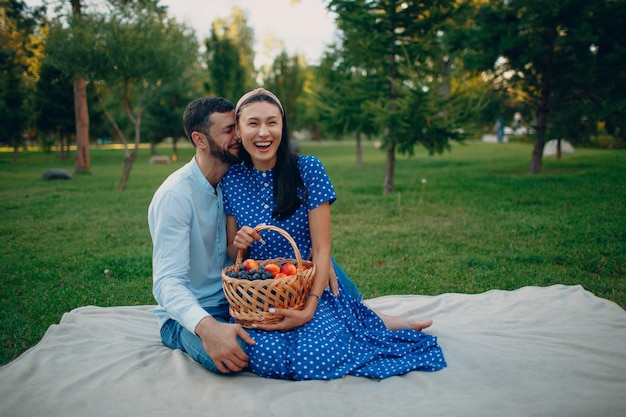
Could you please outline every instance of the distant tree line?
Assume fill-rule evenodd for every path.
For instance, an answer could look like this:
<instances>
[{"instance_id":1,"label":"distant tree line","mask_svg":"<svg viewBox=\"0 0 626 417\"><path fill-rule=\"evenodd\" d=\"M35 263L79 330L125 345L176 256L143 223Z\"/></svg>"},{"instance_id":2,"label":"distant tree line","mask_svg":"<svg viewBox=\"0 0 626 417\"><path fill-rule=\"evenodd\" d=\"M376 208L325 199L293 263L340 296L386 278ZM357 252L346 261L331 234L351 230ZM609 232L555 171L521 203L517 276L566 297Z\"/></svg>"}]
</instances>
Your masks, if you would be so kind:
<instances>
[{"instance_id":1,"label":"distant tree line","mask_svg":"<svg viewBox=\"0 0 626 417\"><path fill-rule=\"evenodd\" d=\"M179 120L186 104L196 96L219 95L235 101L242 93L261 84L277 93L284 102L292 130L307 132L314 140L354 137L358 164L362 140L377 139L388 158L382 193L392 192L396 154L413 154L417 145L433 153L445 152L453 142L478 137L491 129L499 115L510 121L515 113L521 113L529 134L524 137L534 143L528 172L540 173L545 141L556 137L584 146L602 141L612 147L623 147L626 142L626 49L623 44L626 16L626 3L619 0L420 0L324 0L325 7L335 15L338 31L337 42L328 46L320 62L311 65L301 56L278 50L271 66L255 68L254 33L243 10L235 6L229 18L213 19L208 36L201 43L192 29L170 17L158 0L60 0L29 9L21 0L0 0L0 142L14 148L14 159L27 143L37 142L46 149L56 149L60 158L70 158L69 144L80 144L76 157L76 172L89 171L88 148L100 138L109 138L125 147L124 168L118 187L124 189L141 143L157 144L172 137L174 158L177 140L183 136Z\"/></svg>"}]
</instances>

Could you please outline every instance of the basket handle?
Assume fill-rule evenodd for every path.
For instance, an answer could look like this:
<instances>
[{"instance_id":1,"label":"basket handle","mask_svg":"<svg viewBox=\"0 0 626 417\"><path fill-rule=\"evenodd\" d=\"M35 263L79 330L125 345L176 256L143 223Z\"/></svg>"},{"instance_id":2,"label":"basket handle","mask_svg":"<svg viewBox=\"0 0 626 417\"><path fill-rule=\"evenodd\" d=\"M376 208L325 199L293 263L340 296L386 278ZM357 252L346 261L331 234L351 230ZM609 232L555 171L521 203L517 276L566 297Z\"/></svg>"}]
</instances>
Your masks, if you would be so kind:
<instances>
[{"instance_id":1,"label":"basket handle","mask_svg":"<svg viewBox=\"0 0 626 417\"><path fill-rule=\"evenodd\" d=\"M296 257L298 275L301 275L302 271L303 271L301 254L298 248L296 243L290 235L286 231L281 228L275 226L267 225L258 225L253 229L257 232L264 230L271 230L276 232L282 235L289 242L293 249ZM239 249L237 253L236 264L239 265L242 263L243 250Z\"/></svg>"}]
</instances>

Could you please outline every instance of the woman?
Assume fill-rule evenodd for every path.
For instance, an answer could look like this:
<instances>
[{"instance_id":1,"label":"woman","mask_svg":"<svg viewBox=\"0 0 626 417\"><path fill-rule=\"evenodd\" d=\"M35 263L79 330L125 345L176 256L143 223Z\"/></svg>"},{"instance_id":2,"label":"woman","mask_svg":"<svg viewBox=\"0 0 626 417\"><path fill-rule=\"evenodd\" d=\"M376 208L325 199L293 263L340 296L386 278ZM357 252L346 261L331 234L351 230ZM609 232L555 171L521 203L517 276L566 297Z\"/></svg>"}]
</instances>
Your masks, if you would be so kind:
<instances>
[{"instance_id":1,"label":"woman","mask_svg":"<svg viewBox=\"0 0 626 417\"><path fill-rule=\"evenodd\" d=\"M259 224L271 224L286 230L296 242L300 252L314 261L318 271L303 310L275 310L285 319L274 325L258 325L258 329L249 331L257 343L248 349L251 370L262 376L285 379L328 379L351 375L382 378L415 370L436 371L446 366L435 337L416 331L429 326L431 322L423 322L377 314L361 303L359 295L338 265L332 261L330 247L330 205L336 198L332 185L320 161L315 156L298 156L290 152L287 123L283 107L278 98L269 91L259 88L244 95L235 106L236 133L242 142L243 164L232 166L222 182L226 214L229 256L234 260L239 249L248 251L247 256L255 259L294 258L293 249L283 237L273 232L264 233L263 238L252 228ZM338 291L328 290L329 274L336 270L339 280Z\"/></svg>"}]
</instances>

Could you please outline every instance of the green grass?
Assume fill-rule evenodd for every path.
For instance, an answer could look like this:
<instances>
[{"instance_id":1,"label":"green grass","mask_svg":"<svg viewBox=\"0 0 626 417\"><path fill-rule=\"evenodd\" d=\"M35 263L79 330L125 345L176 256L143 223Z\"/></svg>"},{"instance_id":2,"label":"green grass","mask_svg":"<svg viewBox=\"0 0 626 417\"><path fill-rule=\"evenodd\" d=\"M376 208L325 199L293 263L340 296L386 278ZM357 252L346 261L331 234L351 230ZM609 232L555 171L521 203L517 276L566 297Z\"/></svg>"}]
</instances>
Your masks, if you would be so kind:
<instances>
[{"instance_id":1,"label":"green grass","mask_svg":"<svg viewBox=\"0 0 626 417\"><path fill-rule=\"evenodd\" d=\"M558 162L552 157L544 158L544 174L535 176L526 174L532 147L526 144L487 144L478 142L454 146L452 152L430 157L420 149L414 157L397 156L394 193L381 196L385 166L384 153L365 145L362 166L355 166L354 145L334 142L324 145L302 144L302 153L318 155L327 169L339 196L333 207L333 254L368 298L391 294L437 294L449 292L475 293L495 289L511 290L529 285L580 284L593 293L626 307L626 151L580 150ZM122 171L122 150L91 150L91 174L77 175L71 181L42 181L41 176L48 168L65 168L73 172L73 163L56 161L55 156L37 152L21 153L18 164L11 164L11 153L0 153L0 200L2 248L0 262L0 363L5 364L39 341L49 326L59 322L63 313L84 305L106 306L155 304L151 294L151 243L146 220L148 202L163 179L191 157L192 149L182 149L179 162L169 165L150 165L148 151L143 149L132 171L126 191L118 191L115 187Z\"/></svg>"}]
</instances>

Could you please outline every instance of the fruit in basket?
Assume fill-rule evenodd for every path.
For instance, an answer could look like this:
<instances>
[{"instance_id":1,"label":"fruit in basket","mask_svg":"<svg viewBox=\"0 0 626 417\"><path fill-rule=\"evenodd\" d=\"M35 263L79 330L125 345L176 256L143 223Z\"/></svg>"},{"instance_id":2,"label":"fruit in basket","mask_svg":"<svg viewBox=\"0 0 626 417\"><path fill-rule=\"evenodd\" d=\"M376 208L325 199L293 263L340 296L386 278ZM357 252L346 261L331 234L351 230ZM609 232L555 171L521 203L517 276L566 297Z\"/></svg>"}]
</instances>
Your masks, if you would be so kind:
<instances>
[{"instance_id":1,"label":"fruit in basket","mask_svg":"<svg viewBox=\"0 0 626 417\"><path fill-rule=\"evenodd\" d=\"M275 263L269 263L264 266L264 271L267 272L271 273L272 277L275 277L280 271L280 266Z\"/></svg>"},{"instance_id":2,"label":"fruit in basket","mask_svg":"<svg viewBox=\"0 0 626 417\"><path fill-rule=\"evenodd\" d=\"M275 279L287 278L289 276L282 272L280 272L278 273L274 276L274 280Z\"/></svg>"},{"instance_id":3,"label":"fruit in basket","mask_svg":"<svg viewBox=\"0 0 626 417\"><path fill-rule=\"evenodd\" d=\"M259 266L257 262L253 259L246 259L242 264L244 268L245 271L249 272L252 270L258 271Z\"/></svg>"},{"instance_id":4,"label":"fruit in basket","mask_svg":"<svg viewBox=\"0 0 626 417\"><path fill-rule=\"evenodd\" d=\"M294 275L297 273L297 269L295 265L291 263L284 263L281 267L280 272L288 276Z\"/></svg>"}]
</instances>

